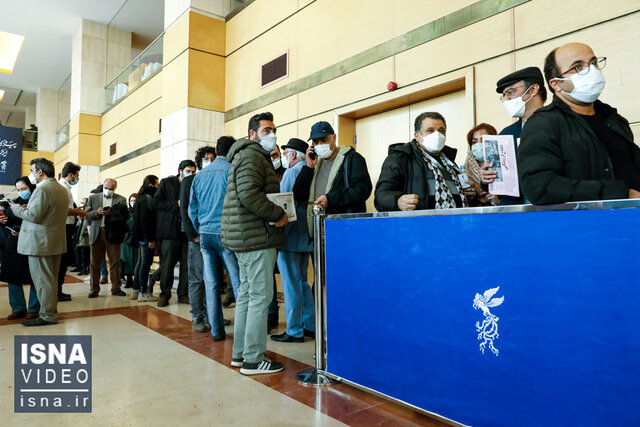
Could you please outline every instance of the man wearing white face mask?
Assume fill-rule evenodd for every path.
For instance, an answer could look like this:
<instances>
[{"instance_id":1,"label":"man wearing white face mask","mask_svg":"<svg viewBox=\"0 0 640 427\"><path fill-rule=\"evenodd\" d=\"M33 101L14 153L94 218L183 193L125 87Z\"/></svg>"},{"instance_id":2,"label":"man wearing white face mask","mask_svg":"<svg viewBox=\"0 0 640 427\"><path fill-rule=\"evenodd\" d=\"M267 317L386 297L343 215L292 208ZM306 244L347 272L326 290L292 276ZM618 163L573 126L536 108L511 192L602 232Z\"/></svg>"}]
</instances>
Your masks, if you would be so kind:
<instances>
[{"instance_id":1,"label":"man wearing white face mask","mask_svg":"<svg viewBox=\"0 0 640 427\"><path fill-rule=\"evenodd\" d=\"M529 118L533 113L544 105L547 95L542 74L538 67L528 67L511 73L497 81L496 92L501 94L500 100L509 117L518 118L518 121L506 127L501 131L499 135L513 135L516 154L520 140L522 129ZM493 164L487 164L482 169L482 180L485 185L493 183L498 172L488 169ZM521 197L501 196L499 205L507 205L522 204L526 201Z\"/></svg>"},{"instance_id":2,"label":"man wearing white face mask","mask_svg":"<svg viewBox=\"0 0 640 427\"><path fill-rule=\"evenodd\" d=\"M313 205L319 205L324 208L326 214L355 213L366 212L366 201L371 194L372 186L365 159L351 147L346 146L338 147L336 143L337 136L329 123L325 121L319 121L312 126L309 140L313 141L313 146L307 150L306 163L300 172L293 188L295 201L304 203L308 202L307 213L307 222L310 236L313 237L313 223L312 219Z\"/></svg>"},{"instance_id":3,"label":"man wearing white face mask","mask_svg":"<svg viewBox=\"0 0 640 427\"><path fill-rule=\"evenodd\" d=\"M100 290L100 267L106 253L108 257L111 282L111 292L113 296L126 296L125 292L121 290L120 265L121 248L127 228L126 222L129 216L127 201L124 197L116 193L117 183L116 179L105 179L102 192L90 195L86 208L86 219L92 223L89 235L90 255L90 289L89 298L98 297Z\"/></svg>"},{"instance_id":4,"label":"man wearing white face mask","mask_svg":"<svg viewBox=\"0 0 640 427\"><path fill-rule=\"evenodd\" d=\"M550 88L554 93L554 99L550 105L540 108L529 120L523 131L521 144L517 155L521 189L525 197L535 204L544 204L594 200L640 198L640 148L634 143L633 134L627 120L618 114L616 109L598 100L605 86L605 80L601 71L605 65L606 57L596 57L591 47L581 43L570 43L554 50L547 56L544 67L545 77Z\"/></svg>"},{"instance_id":5,"label":"man wearing white face mask","mask_svg":"<svg viewBox=\"0 0 640 427\"><path fill-rule=\"evenodd\" d=\"M389 154L383 163L379 179L376 186L374 203L377 211L385 211L457 208L470 206L468 198L475 198L476 194L474 188L463 189L458 176L458 167L454 162L456 150L445 145L446 139L446 123L444 117L436 112L426 112L419 115L414 122L414 139L408 143L394 144L389 147Z\"/></svg>"}]
</instances>

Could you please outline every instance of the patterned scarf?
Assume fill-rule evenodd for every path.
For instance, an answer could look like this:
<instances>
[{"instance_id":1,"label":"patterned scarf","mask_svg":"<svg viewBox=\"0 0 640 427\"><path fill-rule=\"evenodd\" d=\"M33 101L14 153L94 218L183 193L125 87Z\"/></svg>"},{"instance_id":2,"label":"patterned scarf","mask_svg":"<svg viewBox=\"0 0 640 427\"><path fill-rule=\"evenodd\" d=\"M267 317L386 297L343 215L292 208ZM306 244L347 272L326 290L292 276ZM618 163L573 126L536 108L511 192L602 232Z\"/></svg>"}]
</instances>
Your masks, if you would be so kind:
<instances>
[{"instance_id":1,"label":"patterned scarf","mask_svg":"<svg viewBox=\"0 0 640 427\"><path fill-rule=\"evenodd\" d=\"M467 155L466 161L465 163L467 167L467 172L469 176L472 185L476 188L480 188L481 184L481 168L478 162L475 158L472 153L471 148L469 148Z\"/></svg>"},{"instance_id":2,"label":"patterned scarf","mask_svg":"<svg viewBox=\"0 0 640 427\"><path fill-rule=\"evenodd\" d=\"M456 208L457 206L452 194L440 169L441 165L432 157L423 151L423 155L430 170L433 172L435 180L435 209L439 209ZM468 207L468 202L458 178L458 172L442 152L439 157L444 167L451 177L452 181L457 188L462 201L462 207Z\"/></svg>"}]
</instances>

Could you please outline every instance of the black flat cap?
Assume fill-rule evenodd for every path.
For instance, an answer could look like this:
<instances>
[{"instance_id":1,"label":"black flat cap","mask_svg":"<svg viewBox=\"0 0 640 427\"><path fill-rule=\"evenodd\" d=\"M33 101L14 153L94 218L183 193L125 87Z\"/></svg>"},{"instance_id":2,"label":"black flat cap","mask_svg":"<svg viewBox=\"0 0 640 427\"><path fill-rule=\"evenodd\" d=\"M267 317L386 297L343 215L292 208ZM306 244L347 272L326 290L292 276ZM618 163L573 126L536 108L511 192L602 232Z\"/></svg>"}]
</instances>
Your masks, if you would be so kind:
<instances>
[{"instance_id":1,"label":"black flat cap","mask_svg":"<svg viewBox=\"0 0 640 427\"><path fill-rule=\"evenodd\" d=\"M529 67L516 71L498 80L497 85L496 92L502 94L506 87L522 80L526 80L530 82L539 84L540 85L544 85L544 79L541 70L537 67Z\"/></svg>"},{"instance_id":2,"label":"black flat cap","mask_svg":"<svg viewBox=\"0 0 640 427\"><path fill-rule=\"evenodd\" d=\"M288 148L299 151L303 153L305 153L309 147L307 143L300 139L296 138L291 138L287 143L287 144L281 147L284 151L284 149Z\"/></svg>"}]
</instances>

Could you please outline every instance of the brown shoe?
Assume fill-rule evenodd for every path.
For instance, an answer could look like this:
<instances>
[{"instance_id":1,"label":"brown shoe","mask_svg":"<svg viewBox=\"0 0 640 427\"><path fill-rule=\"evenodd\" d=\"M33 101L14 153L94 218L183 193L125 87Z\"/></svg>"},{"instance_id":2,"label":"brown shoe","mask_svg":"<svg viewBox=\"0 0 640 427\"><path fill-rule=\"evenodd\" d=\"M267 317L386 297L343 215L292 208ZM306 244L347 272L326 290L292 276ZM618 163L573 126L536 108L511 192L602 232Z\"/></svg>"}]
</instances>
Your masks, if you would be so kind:
<instances>
[{"instance_id":1,"label":"brown shoe","mask_svg":"<svg viewBox=\"0 0 640 427\"><path fill-rule=\"evenodd\" d=\"M189 299L187 296L183 296L178 298L178 303L185 304L190 304Z\"/></svg>"},{"instance_id":2,"label":"brown shoe","mask_svg":"<svg viewBox=\"0 0 640 427\"><path fill-rule=\"evenodd\" d=\"M169 305L169 299L168 299L165 297L160 296L157 305L159 307L165 307Z\"/></svg>"},{"instance_id":3,"label":"brown shoe","mask_svg":"<svg viewBox=\"0 0 640 427\"><path fill-rule=\"evenodd\" d=\"M35 319L39 317L39 312L28 312L26 316L27 319Z\"/></svg>"},{"instance_id":4,"label":"brown shoe","mask_svg":"<svg viewBox=\"0 0 640 427\"><path fill-rule=\"evenodd\" d=\"M12 312L7 318L7 320L13 320L25 317L27 316L27 312L23 311L18 311L20 312ZM37 314L36 312L36 316L37 318Z\"/></svg>"}]
</instances>

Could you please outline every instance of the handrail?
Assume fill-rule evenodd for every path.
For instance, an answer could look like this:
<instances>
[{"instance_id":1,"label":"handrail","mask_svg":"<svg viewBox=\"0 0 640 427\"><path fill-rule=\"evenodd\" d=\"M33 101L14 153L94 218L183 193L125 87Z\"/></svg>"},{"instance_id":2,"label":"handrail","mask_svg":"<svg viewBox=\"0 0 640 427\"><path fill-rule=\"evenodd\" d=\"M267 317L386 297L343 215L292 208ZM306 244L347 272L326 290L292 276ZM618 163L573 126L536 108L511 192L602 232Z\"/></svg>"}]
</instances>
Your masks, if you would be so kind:
<instances>
[{"instance_id":1,"label":"handrail","mask_svg":"<svg viewBox=\"0 0 640 427\"><path fill-rule=\"evenodd\" d=\"M164 36L165 32L164 31L155 39L139 54L116 75L115 78L106 85L105 86L105 90L121 76L124 72L128 70L131 65L133 64L155 44L157 40Z\"/></svg>"}]
</instances>

